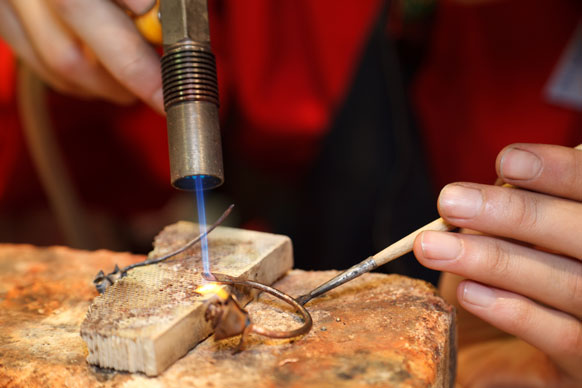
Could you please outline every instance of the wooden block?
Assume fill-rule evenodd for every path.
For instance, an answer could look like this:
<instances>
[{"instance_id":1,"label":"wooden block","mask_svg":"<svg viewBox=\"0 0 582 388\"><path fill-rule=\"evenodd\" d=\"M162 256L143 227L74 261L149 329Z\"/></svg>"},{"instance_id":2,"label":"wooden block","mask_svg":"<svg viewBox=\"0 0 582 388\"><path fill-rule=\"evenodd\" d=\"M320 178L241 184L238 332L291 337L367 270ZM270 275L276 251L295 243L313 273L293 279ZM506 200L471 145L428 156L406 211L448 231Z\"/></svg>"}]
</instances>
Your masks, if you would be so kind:
<instances>
[{"instance_id":1,"label":"wooden block","mask_svg":"<svg viewBox=\"0 0 582 388\"><path fill-rule=\"evenodd\" d=\"M199 244L183 253L162 263L134 269L94 300L81 327L81 335L88 347L88 362L102 367L131 372L143 372L149 376L158 375L202 340L212 334L210 324L204 320L205 308L202 297L194 292L204 281L201 276L202 266ZM291 269L293 264L291 243L288 237L225 227L219 227L208 236L211 270L217 273L271 284ZM156 238L151 256L158 257L184 245L199 233L197 225L186 222L179 222L164 229ZM239 290L236 296L245 305L251 298L251 290Z\"/></svg>"}]
</instances>

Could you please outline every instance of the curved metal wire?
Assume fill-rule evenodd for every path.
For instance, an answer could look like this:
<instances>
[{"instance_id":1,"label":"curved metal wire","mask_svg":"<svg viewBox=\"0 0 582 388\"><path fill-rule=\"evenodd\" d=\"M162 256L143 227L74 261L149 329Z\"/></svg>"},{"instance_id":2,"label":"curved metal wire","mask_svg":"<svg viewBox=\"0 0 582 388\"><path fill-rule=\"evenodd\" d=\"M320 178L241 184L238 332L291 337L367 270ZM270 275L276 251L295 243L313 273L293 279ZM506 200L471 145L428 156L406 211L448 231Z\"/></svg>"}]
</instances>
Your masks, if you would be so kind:
<instances>
[{"instance_id":1,"label":"curved metal wire","mask_svg":"<svg viewBox=\"0 0 582 388\"><path fill-rule=\"evenodd\" d=\"M223 275L213 274L216 279L215 282L236 286L243 286L253 288L270 294L276 297L294 307L298 313L302 316L304 322L302 326L296 329L285 331L271 330L251 324L251 328L250 331L263 336L272 338L281 339L290 338L306 334L310 331L313 323L310 313L292 297L274 288L267 285L249 280L239 280Z\"/></svg>"}]
</instances>

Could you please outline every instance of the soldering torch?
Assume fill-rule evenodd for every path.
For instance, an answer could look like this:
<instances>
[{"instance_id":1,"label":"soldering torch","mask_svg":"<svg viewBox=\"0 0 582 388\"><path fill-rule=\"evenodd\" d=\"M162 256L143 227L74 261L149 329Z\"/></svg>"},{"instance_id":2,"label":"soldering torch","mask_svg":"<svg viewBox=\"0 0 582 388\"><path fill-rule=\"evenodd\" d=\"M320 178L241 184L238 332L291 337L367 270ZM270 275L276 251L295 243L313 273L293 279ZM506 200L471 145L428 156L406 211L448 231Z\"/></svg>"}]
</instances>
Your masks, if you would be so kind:
<instances>
[{"instance_id":1,"label":"soldering torch","mask_svg":"<svg viewBox=\"0 0 582 388\"><path fill-rule=\"evenodd\" d=\"M207 0L158 0L158 6L148 14L136 20L136 24L144 36L155 42L157 38L156 28L161 21L162 43L164 53L161 60L164 103L167 119L171 182L174 187L185 190L195 190L197 179L203 189L215 188L223 183L224 177L218 109L219 103L215 57L211 51L207 4Z\"/></svg>"}]
</instances>

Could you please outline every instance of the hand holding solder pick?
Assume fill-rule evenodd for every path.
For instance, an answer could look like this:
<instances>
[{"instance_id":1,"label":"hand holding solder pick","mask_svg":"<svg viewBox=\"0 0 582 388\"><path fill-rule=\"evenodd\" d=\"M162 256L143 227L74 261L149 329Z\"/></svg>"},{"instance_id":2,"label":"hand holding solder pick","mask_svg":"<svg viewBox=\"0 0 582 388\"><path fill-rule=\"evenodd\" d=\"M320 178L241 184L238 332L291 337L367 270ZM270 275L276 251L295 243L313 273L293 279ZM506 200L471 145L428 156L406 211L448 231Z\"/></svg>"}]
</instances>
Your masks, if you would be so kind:
<instances>
[{"instance_id":1,"label":"hand holding solder pick","mask_svg":"<svg viewBox=\"0 0 582 388\"><path fill-rule=\"evenodd\" d=\"M470 348L488 349L472 360L472 365L466 365L464 382L479 381L485 385L520 385L503 368L504 381L499 373L492 375L489 360L496 360L497 365L529 365L535 358L544 360L546 373L539 382L541 386L582 387L582 253L582 150L553 145L517 143L504 148L498 155L495 166L499 179L512 184L513 188L464 182L449 184L441 191L438 201L439 212L447 221L482 234L426 232L417 239L414 251L419 262L429 268L442 271L441 288L444 297L469 313L464 314L459 339L461 343L472 342ZM513 348L531 349L529 356L509 352L498 343L513 336ZM504 337L492 335L494 327L506 333ZM524 370L514 367L515 378Z\"/></svg>"}]
</instances>

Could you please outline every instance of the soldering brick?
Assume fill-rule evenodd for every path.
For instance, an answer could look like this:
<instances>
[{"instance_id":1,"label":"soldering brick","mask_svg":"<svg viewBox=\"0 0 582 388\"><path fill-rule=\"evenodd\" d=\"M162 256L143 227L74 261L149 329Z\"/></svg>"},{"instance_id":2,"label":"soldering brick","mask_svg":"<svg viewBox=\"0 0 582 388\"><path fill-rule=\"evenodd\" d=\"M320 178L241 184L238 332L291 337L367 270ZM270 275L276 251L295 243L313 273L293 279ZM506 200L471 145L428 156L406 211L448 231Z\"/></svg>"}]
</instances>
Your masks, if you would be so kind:
<instances>
[{"instance_id":1,"label":"soldering brick","mask_svg":"<svg viewBox=\"0 0 582 388\"><path fill-rule=\"evenodd\" d=\"M194 291L204 283L201 273L203 267L199 244L164 262L131 270L128 275L115 283L94 300L81 327L81 335L88 347L88 362L106 368L132 372L142 372L150 376L158 375L212 332L209 322L204 319L205 307L202 297ZM253 280L266 284L271 284L291 269L293 264L291 243L288 237L284 236L219 226L208 237L211 268L213 272L243 279ZM183 246L200 233L196 224L181 222L165 228L155 239L152 257L160 257ZM238 299L245 305L251 298L250 290L237 292Z\"/></svg>"}]
</instances>

